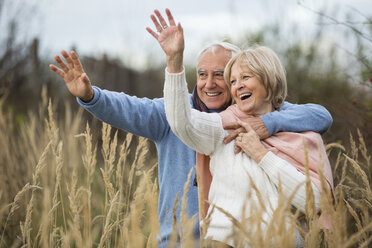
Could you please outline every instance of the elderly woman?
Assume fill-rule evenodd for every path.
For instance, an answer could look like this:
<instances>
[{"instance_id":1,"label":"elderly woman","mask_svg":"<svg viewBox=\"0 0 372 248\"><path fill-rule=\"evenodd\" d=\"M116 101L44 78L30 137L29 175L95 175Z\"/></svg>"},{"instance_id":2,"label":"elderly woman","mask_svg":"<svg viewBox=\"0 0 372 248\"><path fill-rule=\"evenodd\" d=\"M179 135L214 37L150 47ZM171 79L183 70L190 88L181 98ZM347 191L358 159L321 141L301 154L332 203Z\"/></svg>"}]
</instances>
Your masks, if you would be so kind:
<instances>
[{"instance_id":1,"label":"elderly woman","mask_svg":"<svg viewBox=\"0 0 372 248\"><path fill-rule=\"evenodd\" d=\"M211 156L210 169L213 178L209 190L208 201L213 205L208 210L210 220L206 234L207 238L230 245L243 246L235 243L231 235L234 229L231 216L239 221L244 222L255 214L260 213L260 225L249 227L249 231L264 231L269 223L278 204L280 188L284 197L291 200L291 204L302 212L305 212L306 194L304 183L306 179L304 171L306 161L304 147L305 143L308 154L308 163L310 170L311 184L315 197L315 206L319 209L320 184L318 174L319 170L318 165L322 163L329 188L333 185L330 167L320 135L312 132L296 133L280 133L261 142L255 132L245 124L241 123L249 132L239 136L235 143L243 149L244 153L234 154L234 143L224 144L223 140L227 133L223 128L224 124L237 121L241 118L249 116L259 116L280 108L286 96L286 81L284 69L275 53L267 47L260 47L252 48L236 54L225 68L225 79L235 103L226 110L220 113L208 113L200 112L191 108L183 66L183 53L184 45L182 28L180 24L164 31L170 33L168 40L158 40L167 56L167 64L164 93L167 119L173 131L183 142L196 151ZM297 232L296 241L301 240ZM322 161L318 158L321 151ZM260 211L253 212L260 206ZM296 188L296 193L291 196ZM245 245L249 245L249 240Z\"/></svg>"},{"instance_id":2,"label":"elderly woman","mask_svg":"<svg viewBox=\"0 0 372 248\"><path fill-rule=\"evenodd\" d=\"M264 47L256 47L240 52L231 59L225 69L225 78L235 103L226 110L220 113L205 113L192 110L188 98L187 87L183 70L179 73L166 73L166 81L164 91L167 118L173 131L186 144L197 151L211 156L210 170L213 177L208 199L217 209L209 208L210 221L206 236L218 241L233 245L233 240L229 238L233 230L231 218L226 215L225 211L240 222L251 215L259 203L266 208L260 210L262 223L269 223L273 213L278 204L279 197L278 188L280 184L283 195L288 199L296 187L306 181L304 170L305 158L304 141L310 157L309 165L311 172L311 185L314 192L316 206L319 210L320 183L318 173L319 156L318 145L322 154L324 170L330 189L333 185L330 167L320 135L313 132L295 133L280 133L261 142L255 132L242 122L240 123L246 127L248 132L239 136L235 144L246 152L234 155L234 144L223 144L223 140L227 133L223 128L224 123L236 121L249 115L258 116L280 108L286 96L286 80L284 70L277 56L271 49ZM305 212L306 192L304 184L296 192L291 200L291 204L302 212Z\"/></svg>"}]
</instances>

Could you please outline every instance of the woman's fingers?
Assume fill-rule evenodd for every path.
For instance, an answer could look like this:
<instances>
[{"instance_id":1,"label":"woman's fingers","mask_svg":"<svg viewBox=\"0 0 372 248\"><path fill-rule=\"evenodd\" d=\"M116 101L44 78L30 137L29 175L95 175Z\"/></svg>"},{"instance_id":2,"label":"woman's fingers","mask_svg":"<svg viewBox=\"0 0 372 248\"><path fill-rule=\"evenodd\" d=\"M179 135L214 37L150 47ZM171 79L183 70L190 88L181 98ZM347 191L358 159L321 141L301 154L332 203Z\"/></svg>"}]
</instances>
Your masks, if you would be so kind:
<instances>
[{"instance_id":1,"label":"woman's fingers","mask_svg":"<svg viewBox=\"0 0 372 248\"><path fill-rule=\"evenodd\" d=\"M166 7L165 11L167 15L168 19L170 25L174 26L176 25L173 17L169 9L167 8Z\"/></svg>"},{"instance_id":2,"label":"woman's fingers","mask_svg":"<svg viewBox=\"0 0 372 248\"><path fill-rule=\"evenodd\" d=\"M148 27L146 27L146 30L157 40L159 36L157 33L150 28Z\"/></svg>"},{"instance_id":3,"label":"woman's fingers","mask_svg":"<svg viewBox=\"0 0 372 248\"><path fill-rule=\"evenodd\" d=\"M158 10L154 10L154 12L156 15L161 25L162 29L166 29L168 26L166 22Z\"/></svg>"},{"instance_id":4,"label":"woman's fingers","mask_svg":"<svg viewBox=\"0 0 372 248\"><path fill-rule=\"evenodd\" d=\"M163 28L159 23L157 19L154 15L150 15L150 17L152 21L153 22L156 29L159 34L163 29Z\"/></svg>"}]
</instances>

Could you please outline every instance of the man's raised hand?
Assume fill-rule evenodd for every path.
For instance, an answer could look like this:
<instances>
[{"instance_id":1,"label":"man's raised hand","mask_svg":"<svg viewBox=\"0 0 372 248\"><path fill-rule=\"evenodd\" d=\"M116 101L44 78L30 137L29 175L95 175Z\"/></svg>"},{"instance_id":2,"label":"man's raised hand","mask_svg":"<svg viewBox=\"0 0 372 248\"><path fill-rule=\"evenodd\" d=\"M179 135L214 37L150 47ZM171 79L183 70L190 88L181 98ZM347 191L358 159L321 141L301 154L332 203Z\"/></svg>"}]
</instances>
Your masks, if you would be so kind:
<instances>
[{"instance_id":1,"label":"man's raised hand","mask_svg":"<svg viewBox=\"0 0 372 248\"><path fill-rule=\"evenodd\" d=\"M71 51L69 55L64 49L61 53L67 63L67 64L57 55L54 57L59 67L52 64L49 66L51 70L57 73L65 82L68 89L72 95L81 99L86 102L88 102L92 100L94 96L94 92L89 79L84 70L77 55L74 51Z\"/></svg>"}]
</instances>

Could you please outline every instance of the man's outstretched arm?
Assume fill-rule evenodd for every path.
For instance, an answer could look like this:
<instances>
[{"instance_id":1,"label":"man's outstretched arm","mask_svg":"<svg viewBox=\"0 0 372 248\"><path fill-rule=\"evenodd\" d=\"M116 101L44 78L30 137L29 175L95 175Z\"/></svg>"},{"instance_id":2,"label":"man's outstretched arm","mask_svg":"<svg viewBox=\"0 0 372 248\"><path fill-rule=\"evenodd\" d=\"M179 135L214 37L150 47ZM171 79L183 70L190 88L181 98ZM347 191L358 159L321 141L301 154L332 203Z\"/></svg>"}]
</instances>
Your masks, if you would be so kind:
<instances>
[{"instance_id":1,"label":"man's outstretched arm","mask_svg":"<svg viewBox=\"0 0 372 248\"><path fill-rule=\"evenodd\" d=\"M329 129L332 124L333 119L327 109L320 105L314 104L293 104L286 102L279 111L273 111L259 117L249 117L242 120L249 124L255 131L261 139L264 139L279 132L295 132L312 131L324 134ZM228 143L235 139L240 132L245 132L245 129L236 122L230 123L224 126L225 130L230 130L230 134L225 138L224 143Z\"/></svg>"}]
</instances>

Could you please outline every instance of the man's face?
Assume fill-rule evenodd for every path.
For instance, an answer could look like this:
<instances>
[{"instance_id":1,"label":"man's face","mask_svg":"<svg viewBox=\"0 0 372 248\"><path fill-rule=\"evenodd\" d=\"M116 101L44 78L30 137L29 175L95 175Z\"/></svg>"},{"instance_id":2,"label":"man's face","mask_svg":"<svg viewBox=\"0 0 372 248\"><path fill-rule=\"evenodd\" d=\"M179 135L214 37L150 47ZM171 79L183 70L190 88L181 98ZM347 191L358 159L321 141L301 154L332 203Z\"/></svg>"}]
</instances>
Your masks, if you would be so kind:
<instances>
[{"instance_id":1,"label":"man's face","mask_svg":"<svg viewBox=\"0 0 372 248\"><path fill-rule=\"evenodd\" d=\"M216 50L214 54L210 51L205 52L200 58L197 68L197 92L200 99L208 108L216 110L225 107L230 103L231 98L230 93L226 84L225 83L223 74L225 66L231 57L231 52L221 47Z\"/></svg>"}]
</instances>

